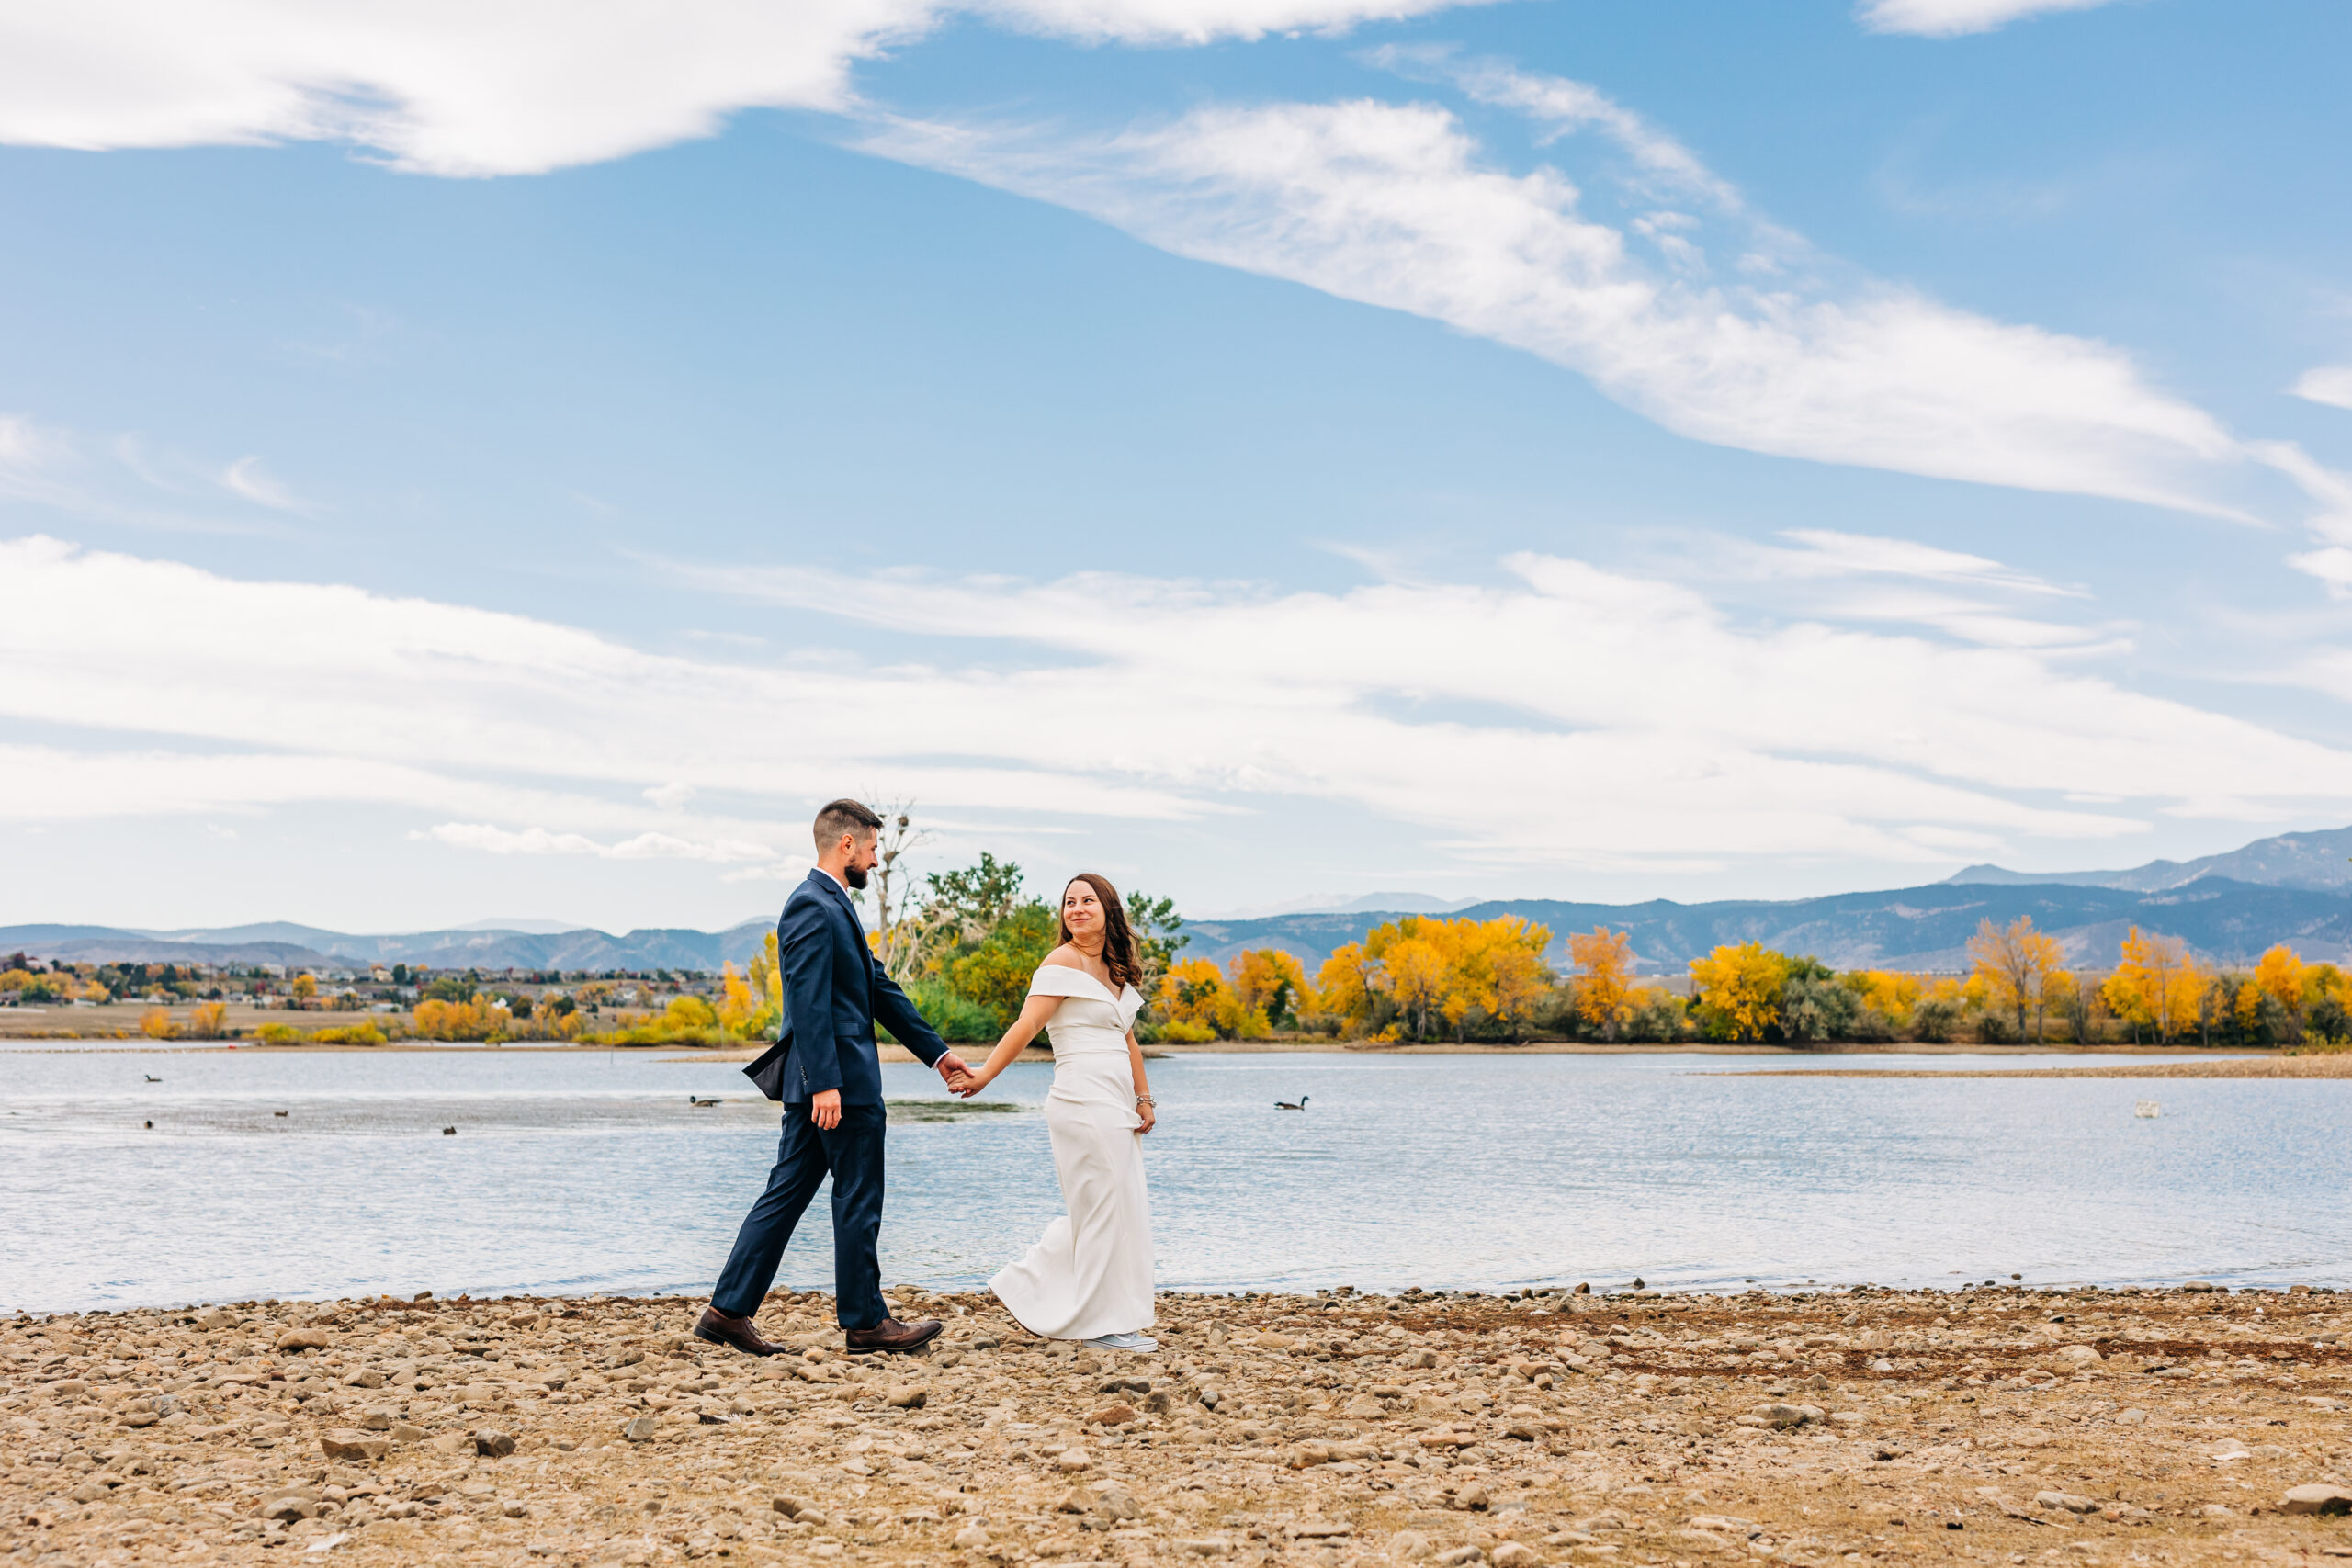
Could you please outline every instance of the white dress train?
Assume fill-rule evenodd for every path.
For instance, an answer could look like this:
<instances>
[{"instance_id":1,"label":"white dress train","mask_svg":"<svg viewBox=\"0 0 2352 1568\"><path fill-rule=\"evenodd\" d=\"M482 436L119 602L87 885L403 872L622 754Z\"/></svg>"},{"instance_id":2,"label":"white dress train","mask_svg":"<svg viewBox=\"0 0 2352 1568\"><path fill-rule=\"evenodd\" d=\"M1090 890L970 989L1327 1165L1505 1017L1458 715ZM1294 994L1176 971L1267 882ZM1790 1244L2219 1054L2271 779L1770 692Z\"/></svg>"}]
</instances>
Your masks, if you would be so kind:
<instances>
[{"instance_id":1,"label":"white dress train","mask_svg":"<svg viewBox=\"0 0 2352 1568\"><path fill-rule=\"evenodd\" d=\"M1075 1340L1148 1330L1154 1323L1154 1263L1135 1091L1125 1036L1143 1001L1131 985L1115 998L1086 971L1050 964L1036 970L1029 993L1062 998L1046 1026L1055 1061L1055 1081L1046 1101L1046 1119L1067 1213L1050 1223L1038 1243L991 1279L991 1289L1019 1323L1040 1337Z\"/></svg>"}]
</instances>

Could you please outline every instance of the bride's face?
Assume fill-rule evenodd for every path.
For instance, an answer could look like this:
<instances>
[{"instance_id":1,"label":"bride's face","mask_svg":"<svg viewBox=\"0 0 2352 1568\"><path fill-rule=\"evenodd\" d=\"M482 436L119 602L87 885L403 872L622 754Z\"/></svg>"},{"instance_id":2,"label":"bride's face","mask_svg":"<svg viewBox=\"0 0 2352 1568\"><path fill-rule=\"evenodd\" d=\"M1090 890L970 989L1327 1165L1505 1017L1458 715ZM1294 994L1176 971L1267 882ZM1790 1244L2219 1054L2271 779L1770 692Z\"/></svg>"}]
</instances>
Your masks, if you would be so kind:
<instances>
[{"instance_id":1,"label":"bride's face","mask_svg":"<svg viewBox=\"0 0 2352 1568\"><path fill-rule=\"evenodd\" d=\"M1081 880L1071 883L1066 890L1062 907L1062 919L1073 936L1082 938L1101 932L1103 929L1103 914L1099 897L1091 884Z\"/></svg>"}]
</instances>

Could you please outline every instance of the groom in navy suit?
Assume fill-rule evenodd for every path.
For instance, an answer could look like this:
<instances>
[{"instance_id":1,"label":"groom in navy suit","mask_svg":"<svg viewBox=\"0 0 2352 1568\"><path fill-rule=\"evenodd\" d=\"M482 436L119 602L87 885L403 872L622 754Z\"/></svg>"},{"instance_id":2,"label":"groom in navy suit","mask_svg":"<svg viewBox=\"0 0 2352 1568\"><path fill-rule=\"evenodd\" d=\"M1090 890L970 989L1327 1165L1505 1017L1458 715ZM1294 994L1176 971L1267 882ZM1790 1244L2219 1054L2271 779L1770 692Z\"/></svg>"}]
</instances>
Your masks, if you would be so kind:
<instances>
[{"instance_id":1,"label":"groom in navy suit","mask_svg":"<svg viewBox=\"0 0 2352 1568\"><path fill-rule=\"evenodd\" d=\"M777 930L785 1010L777 1043L746 1072L785 1107L779 1155L763 1192L749 1212L695 1335L763 1357L781 1348L760 1336L752 1320L776 1272L796 1224L827 1174L831 1178L837 1317L851 1354L918 1350L941 1332L937 1319L900 1325L890 1317L881 1292L876 1243L884 1200L886 1119L875 1033L876 1020L956 1089L969 1072L875 959L849 896L877 863L881 819L861 803L844 798L827 805L815 818L818 866L786 901Z\"/></svg>"}]
</instances>

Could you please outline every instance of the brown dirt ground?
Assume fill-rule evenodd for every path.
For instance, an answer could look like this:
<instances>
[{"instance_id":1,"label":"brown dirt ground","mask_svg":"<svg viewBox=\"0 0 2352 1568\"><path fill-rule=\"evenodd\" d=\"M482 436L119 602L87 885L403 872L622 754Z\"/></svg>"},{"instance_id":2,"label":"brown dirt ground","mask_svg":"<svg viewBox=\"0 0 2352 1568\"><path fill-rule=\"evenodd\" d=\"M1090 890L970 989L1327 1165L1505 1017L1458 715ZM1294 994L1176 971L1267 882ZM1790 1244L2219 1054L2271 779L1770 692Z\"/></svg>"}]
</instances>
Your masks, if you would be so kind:
<instances>
[{"instance_id":1,"label":"brown dirt ground","mask_svg":"<svg viewBox=\"0 0 2352 1568\"><path fill-rule=\"evenodd\" d=\"M1317 1564L1629 1562L2318 1563L2352 1557L2352 1519L2282 1513L2290 1486L2352 1481L2346 1297L2327 1292L1980 1291L1587 1297L1162 1296L1159 1355L1121 1356L1030 1338L985 1296L894 1292L902 1315L939 1314L950 1327L930 1354L878 1363L841 1358L825 1296L773 1296L762 1323L802 1354L756 1360L685 1337L698 1301L613 1299L275 1303L20 1319L0 1326L0 1558L41 1568L140 1563L599 1564L1177 1562Z\"/></svg>"}]
</instances>

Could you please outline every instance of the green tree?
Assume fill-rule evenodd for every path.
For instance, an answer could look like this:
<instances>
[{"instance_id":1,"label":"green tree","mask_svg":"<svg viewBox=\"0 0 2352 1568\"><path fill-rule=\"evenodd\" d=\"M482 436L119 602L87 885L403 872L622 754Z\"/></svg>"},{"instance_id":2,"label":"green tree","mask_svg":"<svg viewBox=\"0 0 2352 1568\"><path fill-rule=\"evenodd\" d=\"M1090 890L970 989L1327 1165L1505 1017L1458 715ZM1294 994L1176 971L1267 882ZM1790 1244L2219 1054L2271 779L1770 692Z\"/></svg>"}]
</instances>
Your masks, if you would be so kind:
<instances>
[{"instance_id":1,"label":"green tree","mask_svg":"<svg viewBox=\"0 0 2352 1568\"><path fill-rule=\"evenodd\" d=\"M1779 1023L1786 1039L1812 1043L1848 1037L1854 1032L1863 1009L1860 996L1839 982L1833 970L1809 955L1791 962L1789 976L1782 985Z\"/></svg>"},{"instance_id":2,"label":"green tree","mask_svg":"<svg viewBox=\"0 0 2352 1568\"><path fill-rule=\"evenodd\" d=\"M992 853L984 852L975 866L926 875L927 893L922 919L926 925L937 929L943 941L958 946L979 942L1012 915L1023 901L1023 875L1017 863L998 863Z\"/></svg>"},{"instance_id":3,"label":"green tree","mask_svg":"<svg viewBox=\"0 0 2352 1568\"><path fill-rule=\"evenodd\" d=\"M989 1010L999 1032L1009 1026L1024 1003L1033 975L1055 945L1058 929L1057 918L1042 902L1034 900L1012 908L985 937L946 964L945 978L954 994Z\"/></svg>"},{"instance_id":4,"label":"green tree","mask_svg":"<svg viewBox=\"0 0 2352 1568\"><path fill-rule=\"evenodd\" d=\"M424 990L424 998L455 1003L471 1002L479 987L469 974L450 973L433 980Z\"/></svg>"},{"instance_id":5,"label":"green tree","mask_svg":"<svg viewBox=\"0 0 2352 1568\"><path fill-rule=\"evenodd\" d=\"M1172 898L1162 897L1156 900L1141 891L1129 891L1125 899L1128 919L1136 942L1143 976L1137 986L1138 993L1149 998L1157 994L1159 977L1172 966L1180 951L1189 943L1190 936L1181 934L1183 920L1175 909Z\"/></svg>"}]
</instances>

